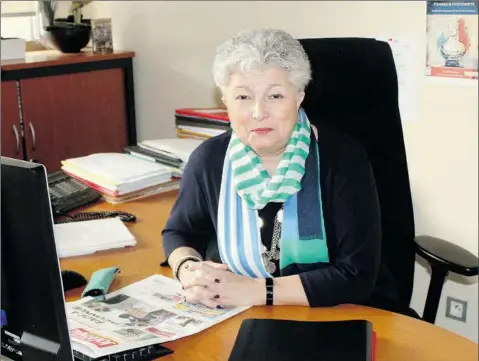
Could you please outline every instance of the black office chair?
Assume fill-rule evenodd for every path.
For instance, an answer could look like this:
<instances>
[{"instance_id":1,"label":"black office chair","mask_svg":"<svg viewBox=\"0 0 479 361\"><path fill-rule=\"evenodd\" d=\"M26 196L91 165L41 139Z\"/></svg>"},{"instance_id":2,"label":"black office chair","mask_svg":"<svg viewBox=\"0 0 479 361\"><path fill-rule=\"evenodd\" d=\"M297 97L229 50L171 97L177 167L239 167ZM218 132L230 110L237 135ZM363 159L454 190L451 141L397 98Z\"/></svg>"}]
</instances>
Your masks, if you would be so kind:
<instances>
[{"instance_id":1,"label":"black office chair","mask_svg":"<svg viewBox=\"0 0 479 361\"><path fill-rule=\"evenodd\" d=\"M382 215L383 239L383 257L394 277L401 300L405 306L409 307L413 290L415 258L416 252L429 262L432 272L426 303L422 319L431 323L435 322L436 315L444 281L449 271L468 276L477 275L479 260L471 253L447 241L427 236L416 237L407 163L398 103L398 86L396 70L391 50L387 43L365 38L324 38L320 39L299 39L310 59L313 72L313 79L306 91L303 107L311 118L318 121L318 126L324 124L355 137L365 149L371 161L376 180Z\"/></svg>"}]
</instances>

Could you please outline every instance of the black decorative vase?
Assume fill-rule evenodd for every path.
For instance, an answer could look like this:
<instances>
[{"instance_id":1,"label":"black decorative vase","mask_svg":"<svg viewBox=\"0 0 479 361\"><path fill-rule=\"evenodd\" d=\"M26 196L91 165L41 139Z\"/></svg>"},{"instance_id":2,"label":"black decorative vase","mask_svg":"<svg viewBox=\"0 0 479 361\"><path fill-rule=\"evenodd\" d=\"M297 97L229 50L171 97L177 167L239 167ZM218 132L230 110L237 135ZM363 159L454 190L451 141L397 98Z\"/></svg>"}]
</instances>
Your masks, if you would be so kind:
<instances>
[{"instance_id":1,"label":"black decorative vase","mask_svg":"<svg viewBox=\"0 0 479 361\"><path fill-rule=\"evenodd\" d=\"M82 24L74 24L72 17L65 19L55 19L54 24L45 28L50 34L50 39L57 49L64 53L78 53L89 43L91 36L91 27L90 20L82 20Z\"/></svg>"}]
</instances>

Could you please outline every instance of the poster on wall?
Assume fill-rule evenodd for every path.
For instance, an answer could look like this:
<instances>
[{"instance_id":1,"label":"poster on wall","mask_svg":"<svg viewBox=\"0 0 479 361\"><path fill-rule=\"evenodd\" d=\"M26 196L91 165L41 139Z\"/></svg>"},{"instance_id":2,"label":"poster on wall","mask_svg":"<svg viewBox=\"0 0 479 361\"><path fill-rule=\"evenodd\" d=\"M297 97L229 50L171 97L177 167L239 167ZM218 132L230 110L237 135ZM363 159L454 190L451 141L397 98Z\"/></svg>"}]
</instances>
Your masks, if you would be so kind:
<instances>
[{"instance_id":1,"label":"poster on wall","mask_svg":"<svg viewBox=\"0 0 479 361\"><path fill-rule=\"evenodd\" d=\"M426 75L434 77L444 77L462 79L478 79L479 50L478 43L478 5L477 1L427 1L427 26Z\"/></svg>"},{"instance_id":2,"label":"poster on wall","mask_svg":"<svg viewBox=\"0 0 479 361\"><path fill-rule=\"evenodd\" d=\"M393 55L396 68L398 84L398 100L401 118L402 122L415 121L419 118L419 76L421 69L418 64L419 52L419 47L416 40L412 37L388 35L375 36L377 40L383 41L388 43L391 49Z\"/></svg>"}]
</instances>

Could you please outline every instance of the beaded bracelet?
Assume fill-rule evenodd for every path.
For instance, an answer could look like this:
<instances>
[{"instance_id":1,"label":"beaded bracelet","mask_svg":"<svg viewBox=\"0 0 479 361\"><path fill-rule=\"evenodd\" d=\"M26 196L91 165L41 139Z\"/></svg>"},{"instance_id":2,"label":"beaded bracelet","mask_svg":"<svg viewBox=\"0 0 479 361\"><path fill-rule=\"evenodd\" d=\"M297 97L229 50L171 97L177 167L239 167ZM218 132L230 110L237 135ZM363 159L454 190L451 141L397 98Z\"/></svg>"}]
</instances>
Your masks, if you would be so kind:
<instances>
[{"instance_id":1,"label":"beaded bracelet","mask_svg":"<svg viewBox=\"0 0 479 361\"><path fill-rule=\"evenodd\" d=\"M184 263L188 261L201 262L201 259L195 256L185 256L177 261L175 265L173 270L174 278L178 280L179 281L178 275L180 268Z\"/></svg>"}]
</instances>

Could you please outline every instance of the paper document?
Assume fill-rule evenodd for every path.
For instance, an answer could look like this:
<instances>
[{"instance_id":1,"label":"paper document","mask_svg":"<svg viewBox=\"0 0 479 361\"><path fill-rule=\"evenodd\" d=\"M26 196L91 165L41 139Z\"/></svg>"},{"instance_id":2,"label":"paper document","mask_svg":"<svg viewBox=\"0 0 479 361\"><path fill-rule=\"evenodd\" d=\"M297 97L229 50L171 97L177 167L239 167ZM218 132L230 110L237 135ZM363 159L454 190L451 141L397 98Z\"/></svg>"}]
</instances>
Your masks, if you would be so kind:
<instances>
[{"instance_id":1,"label":"paper document","mask_svg":"<svg viewBox=\"0 0 479 361\"><path fill-rule=\"evenodd\" d=\"M85 171L84 170L67 165L63 165L61 169L67 174L81 181L90 187L102 193L108 193L114 195L123 195L153 186L169 182L173 175L173 171L170 167L164 166L168 173L164 174L153 175L149 177L145 177L144 179L139 179L133 182L129 182L121 183L117 185L113 185L105 181L96 175ZM150 162L145 160L141 161Z\"/></svg>"},{"instance_id":2,"label":"paper document","mask_svg":"<svg viewBox=\"0 0 479 361\"><path fill-rule=\"evenodd\" d=\"M182 130L191 132L195 133L204 134L211 136L216 136L222 134L226 132L226 130L210 128L205 128L193 126L178 125L177 128Z\"/></svg>"},{"instance_id":3,"label":"paper document","mask_svg":"<svg viewBox=\"0 0 479 361\"><path fill-rule=\"evenodd\" d=\"M67 303L67 314L73 348L91 357L100 357L127 350L166 342L197 333L244 311L249 307L223 309L209 308L199 304L190 304L182 301L181 290L181 284L174 279L158 275L154 275L107 295L106 301L97 300L91 297L86 297L77 301Z\"/></svg>"},{"instance_id":4,"label":"paper document","mask_svg":"<svg viewBox=\"0 0 479 361\"><path fill-rule=\"evenodd\" d=\"M171 178L173 173L170 167L154 162L149 161L123 153L96 153L84 157L72 158L62 161L62 170L69 175L78 179L102 193L109 193L113 195L122 195L152 186L168 182Z\"/></svg>"},{"instance_id":5,"label":"paper document","mask_svg":"<svg viewBox=\"0 0 479 361\"><path fill-rule=\"evenodd\" d=\"M166 175L168 178L172 176L169 169L157 163L150 162L122 153L96 153L88 156L68 159L61 163L70 168L83 170L85 172L93 174L107 182L115 185L135 182L156 175Z\"/></svg>"},{"instance_id":6,"label":"paper document","mask_svg":"<svg viewBox=\"0 0 479 361\"><path fill-rule=\"evenodd\" d=\"M186 164L191 154L202 142L202 140L190 139L167 138L169 139L146 140L138 144L141 147L145 146L150 149L169 152L179 158Z\"/></svg>"},{"instance_id":7,"label":"paper document","mask_svg":"<svg viewBox=\"0 0 479 361\"><path fill-rule=\"evenodd\" d=\"M393 36L378 36L376 40L385 41L390 45L393 55L398 78L399 106L401 118L402 122L411 121L417 121L419 114L419 79L420 75L419 68L419 51L417 42L407 37Z\"/></svg>"},{"instance_id":8,"label":"paper document","mask_svg":"<svg viewBox=\"0 0 479 361\"><path fill-rule=\"evenodd\" d=\"M136 239L122 221L118 218L110 218L106 219L95 220L57 224L54 225L54 233L58 256L60 258L89 254L104 250L119 248L136 245Z\"/></svg>"}]
</instances>

